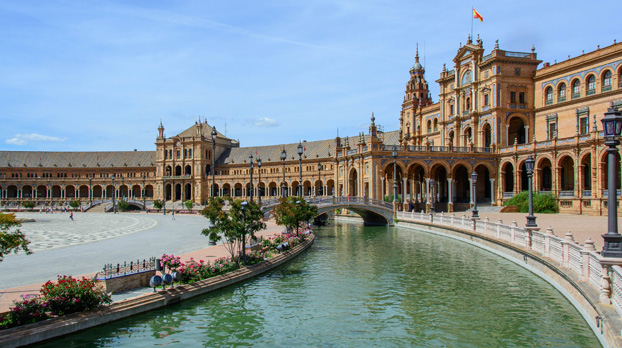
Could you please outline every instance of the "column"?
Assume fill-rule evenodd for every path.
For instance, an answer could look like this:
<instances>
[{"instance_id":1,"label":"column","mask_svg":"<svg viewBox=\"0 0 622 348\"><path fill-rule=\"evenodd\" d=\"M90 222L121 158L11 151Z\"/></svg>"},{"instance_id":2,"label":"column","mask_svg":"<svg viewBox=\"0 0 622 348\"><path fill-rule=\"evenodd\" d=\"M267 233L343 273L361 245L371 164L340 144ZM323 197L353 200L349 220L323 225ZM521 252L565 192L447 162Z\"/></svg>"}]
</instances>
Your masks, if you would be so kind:
<instances>
[{"instance_id":1,"label":"column","mask_svg":"<svg viewBox=\"0 0 622 348\"><path fill-rule=\"evenodd\" d=\"M426 204L430 205L430 194L429 196L430 188L430 178L425 178L426 186L426 190L425 194L426 200Z\"/></svg>"},{"instance_id":2,"label":"column","mask_svg":"<svg viewBox=\"0 0 622 348\"><path fill-rule=\"evenodd\" d=\"M492 178L490 180L491 199L491 204L495 205L495 191L494 186L495 180L496 179Z\"/></svg>"},{"instance_id":3,"label":"column","mask_svg":"<svg viewBox=\"0 0 622 348\"><path fill-rule=\"evenodd\" d=\"M448 184L448 203L452 205L453 205L453 181L455 181L451 178L447 178Z\"/></svg>"},{"instance_id":4,"label":"column","mask_svg":"<svg viewBox=\"0 0 622 348\"><path fill-rule=\"evenodd\" d=\"M401 202L404 203L406 198L406 188L407 178L402 177L402 197Z\"/></svg>"},{"instance_id":5,"label":"column","mask_svg":"<svg viewBox=\"0 0 622 348\"><path fill-rule=\"evenodd\" d=\"M386 195L385 178L384 176L380 178L381 180L381 191L382 189L381 196L381 200L383 200Z\"/></svg>"},{"instance_id":6,"label":"column","mask_svg":"<svg viewBox=\"0 0 622 348\"><path fill-rule=\"evenodd\" d=\"M525 144L530 143L530 139L528 135L529 135L529 126L524 126L525 130Z\"/></svg>"},{"instance_id":7,"label":"column","mask_svg":"<svg viewBox=\"0 0 622 348\"><path fill-rule=\"evenodd\" d=\"M506 145L509 146L513 144L510 144L509 133L509 125L506 125Z\"/></svg>"}]
</instances>

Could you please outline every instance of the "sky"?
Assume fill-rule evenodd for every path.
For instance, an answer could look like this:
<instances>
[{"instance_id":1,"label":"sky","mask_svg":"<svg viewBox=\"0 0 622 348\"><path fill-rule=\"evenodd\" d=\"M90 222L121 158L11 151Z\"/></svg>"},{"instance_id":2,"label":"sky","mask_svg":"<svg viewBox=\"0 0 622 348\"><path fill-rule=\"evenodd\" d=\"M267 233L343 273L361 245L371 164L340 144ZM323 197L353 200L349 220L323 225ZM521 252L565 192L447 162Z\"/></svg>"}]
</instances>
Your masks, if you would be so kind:
<instances>
[{"instance_id":1,"label":"sky","mask_svg":"<svg viewBox=\"0 0 622 348\"><path fill-rule=\"evenodd\" d=\"M538 58L546 62L560 62L622 40L619 24L611 14L622 13L622 1L415 1L383 0L269 1L172 1L144 0L124 1L0 0L0 150L31 151L115 151L154 150L158 124L163 123L166 137L176 135L202 119L245 147L326 139L367 132L372 112L385 131L398 129L400 109L417 45L435 103L438 99L437 80L445 62L449 68L460 45L465 43L471 30L472 6L483 16L483 22L473 21L473 36L482 38L486 55L498 40L502 50L529 52L534 45Z\"/></svg>"}]
</instances>

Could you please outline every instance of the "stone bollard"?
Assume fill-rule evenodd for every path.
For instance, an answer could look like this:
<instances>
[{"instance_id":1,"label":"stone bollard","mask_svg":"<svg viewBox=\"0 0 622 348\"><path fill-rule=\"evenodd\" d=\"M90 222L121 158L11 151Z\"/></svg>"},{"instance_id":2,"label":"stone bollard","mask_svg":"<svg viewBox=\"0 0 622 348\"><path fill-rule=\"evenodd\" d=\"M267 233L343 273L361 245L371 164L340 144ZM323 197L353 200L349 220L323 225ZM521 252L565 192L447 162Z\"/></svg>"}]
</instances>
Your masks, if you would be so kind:
<instances>
[{"instance_id":1,"label":"stone bollard","mask_svg":"<svg viewBox=\"0 0 622 348\"><path fill-rule=\"evenodd\" d=\"M551 226L548 226L544 234L544 252L543 256L548 257L550 257L550 239L553 235L554 236L553 230Z\"/></svg>"},{"instance_id":2,"label":"stone bollard","mask_svg":"<svg viewBox=\"0 0 622 348\"><path fill-rule=\"evenodd\" d=\"M590 256L590 252L595 252L595 244L592 239L588 237L588 238L584 243L584 245L581 251L582 268L581 273L579 280L582 281L589 281L590 271L589 262Z\"/></svg>"},{"instance_id":3,"label":"stone bollard","mask_svg":"<svg viewBox=\"0 0 622 348\"><path fill-rule=\"evenodd\" d=\"M562 261L561 265L564 267L569 267L570 259L570 254L569 256L570 251L569 244L574 244L575 242L573 235L571 231L569 231L565 234L564 241L563 239L561 243L562 245Z\"/></svg>"},{"instance_id":4,"label":"stone bollard","mask_svg":"<svg viewBox=\"0 0 622 348\"><path fill-rule=\"evenodd\" d=\"M517 221L513 220L511 225L510 234L510 243L515 244L516 242L515 236L516 234L516 230L518 227Z\"/></svg>"},{"instance_id":5,"label":"stone bollard","mask_svg":"<svg viewBox=\"0 0 622 348\"><path fill-rule=\"evenodd\" d=\"M503 226L503 222L501 218L499 218L497 222L497 227L496 238L499 239L500 239L501 229L502 224Z\"/></svg>"}]
</instances>

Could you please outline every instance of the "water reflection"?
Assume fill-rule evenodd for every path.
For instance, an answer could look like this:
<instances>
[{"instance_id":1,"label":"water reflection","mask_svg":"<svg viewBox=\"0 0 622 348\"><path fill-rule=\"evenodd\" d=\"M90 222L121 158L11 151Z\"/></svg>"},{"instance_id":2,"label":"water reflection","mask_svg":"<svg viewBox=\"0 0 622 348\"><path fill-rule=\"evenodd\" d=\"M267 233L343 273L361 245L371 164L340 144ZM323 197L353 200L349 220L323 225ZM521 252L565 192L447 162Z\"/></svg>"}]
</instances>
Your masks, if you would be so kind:
<instances>
[{"instance_id":1,"label":"water reflection","mask_svg":"<svg viewBox=\"0 0 622 348\"><path fill-rule=\"evenodd\" d=\"M366 227L354 225L339 225L319 230L317 239L311 250L285 266L259 278L192 300L80 333L42 346L91 347L201 346L314 347L352 347L368 346L399 347L409 346L428 347L496 347L555 346L574 347L599 346L598 342L576 310L548 284L516 265L480 249L447 238L419 232L382 227Z\"/></svg>"}]
</instances>

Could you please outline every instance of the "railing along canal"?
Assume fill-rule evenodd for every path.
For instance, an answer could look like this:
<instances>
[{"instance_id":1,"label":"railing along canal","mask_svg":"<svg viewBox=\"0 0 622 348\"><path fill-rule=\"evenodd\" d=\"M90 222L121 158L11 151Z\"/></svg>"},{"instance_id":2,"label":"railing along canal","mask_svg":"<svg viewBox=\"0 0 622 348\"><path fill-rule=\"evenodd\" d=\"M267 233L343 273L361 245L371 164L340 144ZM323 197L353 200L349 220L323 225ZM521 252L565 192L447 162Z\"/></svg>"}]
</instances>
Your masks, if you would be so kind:
<instances>
[{"instance_id":1,"label":"railing along canal","mask_svg":"<svg viewBox=\"0 0 622 348\"><path fill-rule=\"evenodd\" d=\"M526 249L530 252L555 261L557 265L568 269L578 277L580 282L585 282L595 289L600 292L600 303L607 305L612 304L619 315L622 315L622 267L607 262L595 249L594 242L589 237L582 246L575 242L572 232L567 232L563 238L554 235L553 230L550 226L543 232L526 230L513 221L511 225L506 225L500 218L496 223L488 220L474 220L465 216L459 218L454 215L418 213L414 212L397 212L396 217L400 220L426 223L457 228L509 243Z\"/></svg>"}]
</instances>

